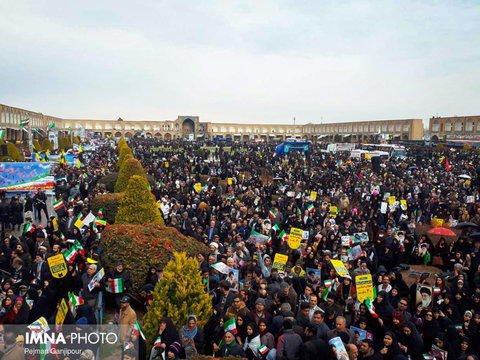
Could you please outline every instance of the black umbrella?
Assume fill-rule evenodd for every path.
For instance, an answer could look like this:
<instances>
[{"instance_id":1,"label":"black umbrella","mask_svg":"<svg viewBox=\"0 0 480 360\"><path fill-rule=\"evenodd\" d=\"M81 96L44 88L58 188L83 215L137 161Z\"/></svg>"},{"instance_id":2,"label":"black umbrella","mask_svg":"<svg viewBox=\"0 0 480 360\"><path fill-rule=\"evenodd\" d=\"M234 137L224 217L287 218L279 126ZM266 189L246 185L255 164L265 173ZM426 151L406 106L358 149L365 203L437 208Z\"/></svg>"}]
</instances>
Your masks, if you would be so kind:
<instances>
[{"instance_id":1,"label":"black umbrella","mask_svg":"<svg viewBox=\"0 0 480 360\"><path fill-rule=\"evenodd\" d=\"M473 228L479 228L479 225L476 224L471 222L461 222L456 225L452 227L456 229ZM480 231L478 234L480 235Z\"/></svg>"},{"instance_id":2,"label":"black umbrella","mask_svg":"<svg viewBox=\"0 0 480 360\"><path fill-rule=\"evenodd\" d=\"M475 232L471 234L470 233L469 237L474 238L480 238L480 232Z\"/></svg>"}]
</instances>

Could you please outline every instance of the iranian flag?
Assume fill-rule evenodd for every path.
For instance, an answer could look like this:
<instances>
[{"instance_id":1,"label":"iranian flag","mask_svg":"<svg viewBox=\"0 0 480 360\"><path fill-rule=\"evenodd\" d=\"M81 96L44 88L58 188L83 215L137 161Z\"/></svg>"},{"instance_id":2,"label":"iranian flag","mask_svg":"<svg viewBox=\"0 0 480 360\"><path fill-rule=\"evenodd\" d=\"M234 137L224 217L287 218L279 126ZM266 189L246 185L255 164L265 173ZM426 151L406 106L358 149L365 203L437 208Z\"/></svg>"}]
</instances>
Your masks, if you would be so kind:
<instances>
[{"instance_id":1,"label":"iranian flag","mask_svg":"<svg viewBox=\"0 0 480 360\"><path fill-rule=\"evenodd\" d=\"M138 322L139 321L135 321L134 330L134 334L138 336L141 336L144 341L146 339L144 334Z\"/></svg>"},{"instance_id":2,"label":"iranian flag","mask_svg":"<svg viewBox=\"0 0 480 360\"><path fill-rule=\"evenodd\" d=\"M368 298L365 300L365 304L366 306L373 318L378 318L378 314L375 312L375 308L372 301Z\"/></svg>"},{"instance_id":3,"label":"iranian flag","mask_svg":"<svg viewBox=\"0 0 480 360\"><path fill-rule=\"evenodd\" d=\"M60 199L60 200L55 201L53 204L53 206L55 210L56 211L63 207L64 205L63 200Z\"/></svg>"},{"instance_id":4,"label":"iranian flag","mask_svg":"<svg viewBox=\"0 0 480 360\"><path fill-rule=\"evenodd\" d=\"M269 215L273 220L276 216L276 213L274 209L270 209L269 211Z\"/></svg>"},{"instance_id":5,"label":"iranian flag","mask_svg":"<svg viewBox=\"0 0 480 360\"><path fill-rule=\"evenodd\" d=\"M73 246L79 254L80 253L82 256L85 255L85 251L82 246L78 240L75 240L75 242Z\"/></svg>"},{"instance_id":6,"label":"iranian flag","mask_svg":"<svg viewBox=\"0 0 480 360\"><path fill-rule=\"evenodd\" d=\"M69 306L71 311L73 312L77 306L83 305L84 304L84 300L80 297L76 296L73 292L69 292L68 294L69 300Z\"/></svg>"},{"instance_id":7,"label":"iranian flag","mask_svg":"<svg viewBox=\"0 0 480 360\"><path fill-rule=\"evenodd\" d=\"M269 352L269 348L264 345L260 345L262 346L258 347L258 351L263 355L267 354Z\"/></svg>"},{"instance_id":8,"label":"iranian flag","mask_svg":"<svg viewBox=\"0 0 480 360\"><path fill-rule=\"evenodd\" d=\"M98 211L97 215L98 217L103 216L103 208L100 208Z\"/></svg>"},{"instance_id":9,"label":"iranian flag","mask_svg":"<svg viewBox=\"0 0 480 360\"><path fill-rule=\"evenodd\" d=\"M112 279L107 282L106 288L107 292L114 293L114 294L121 293L124 291L123 288L123 280L120 278L115 278L117 279Z\"/></svg>"},{"instance_id":10,"label":"iranian flag","mask_svg":"<svg viewBox=\"0 0 480 360\"><path fill-rule=\"evenodd\" d=\"M276 223L273 227L273 229L275 229L277 231L281 230L280 229L280 228Z\"/></svg>"},{"instance_id":11,"label":"iranian flag","mask_svg":"<svg viewBox=\"0 0 480 360\"><path fill-rule=\"evenodd\" d=\"M64 256L66 261L70 263L74 260L78 252L77 251L75 247L76 246L72 246L67 252L65 252Z\"/></svg>"},{"instance_id":12,"label":"iranian flag","mask_svg":"<svg viewBox=\"0 0 480 360\"><path fill-rule=\"evenodd\" d=\"M330 287L332 286L332 282L329 278L328 280L325 280L324 283L326 288Z\"/></svg>"},{"instance_id":13,"label":"iranian flag","mask_svg":"<svg viewBox=\"0 0 480 360\"><path fill-rule=\"evenodd\" d=\"M284 230L282 230L282 231L279 235L279 237L282 241L282 243L288 240L288 236Z\"/></svg>"},{"instance_id":14,"label":"iranian flag","mask_svg":"<svg viewBox=\"0 0 480 360\"><path fill-rule=\"evenodd\" d=\"M267 242L270 247L272 244L272 237L273 236L269 235Z\"/></svg>"},{"instance_id":15,"label":"iranian flag","mask_svg":"<svg viewBox=\"0 0 480 360\"><path fill-rule=\"evenodd\" d=\"M237 334L236 324L235 322L235 318L230 318L229 320L225 322L223 326L224 332L233 331L235 335L236 334Z\"/></svg>"},{"instance_id":16,"label":"iranian flag","mask_svg":"<svg viewBox=\"0 0 480 360\"><path fill-rule=\"evenodd\" d=\"M440 295L441 291L440 287L434 287L434 294L438 295L439 293Z\"/></svg>"},{"instance_id":17,"label":"iranian flag","mask_svg":"<svg viewBox=\"0 0 480 360\"><path fill-rule=\"evenodd\" d=\"M322 296L321 294L323 300L326 301L327 299L328 294L330 289L329 287L326 287L324 291L322 292Z\"/></svg>"},{"instance_id":18,"label":"iranian flag","mask_svg":"<svg viewBox=\"0 0 480 360\"><path fill-rule=\"evenodd\" d=\"M95 225L98 226L106 226L108 225L106 221L104 220L96 219L95 221Z\"/></svg>"},{"instance_id":19,"label":"iranian flag","mask_svg":"<svg viewBox=\"0 0 480 360\"><path fill-rule=\"evenodd\" d=\"M153 345L153 347L159 347L161 344L161 338L159 335L155 341Z\"/></svg>"},{"instance_id":20,"label":"iranian flag","mask_svg":"<svg viewBox=\"0 0 480 360\"><path fill-rule=\"evenodd\" d=\"M29 232L32 233L35 231L35 226L31 223L27 223L24 230L24 234Z\"/></svg>"},{"instance_id":21,"label":"iranian flag","mask_svg":"<svg viewBox=\"0 0 480 360\"><path fill-rule=\"evenodd\" d=\"M0 131L0 139L4 139L4 138L6 131L7 130L3 129L1 130Z\"/></svg>"},{"instance_id":22,"label":"iranian flag","mask_svg":"<svg viewBox=\"0 0 480 360\"><path fill-rule=\"evenodd\" d=\"M60 234L60 238L62 241L66 241L67 240L65 236L61 231Z\"/></svg>"},{"instance_id":23,"label":"iranian flag","mask_svg":"<svg viewBox=\"0 0 480 360\"><path fill-rule=\"evenodd\" d=\"M456 326L455 324L455 329L459 332L463 330L463 326L461 324L457 324Z\"/></svg>"},{"instance_id":24,"label":"iranian flag","mask_svg":"<svg viewBox=\"0 0 480 360\"><path fill-rule=\"evenodd\" d=\"M311 204L307 207L307 209L310 213L313 212L314 208L314 206L315 205Z\"/></svg>"},{"instance_id":25,"label":"iranian flag","mask_svg":"<svg viewBox=\"0 0 480 360\"><path fill-rule=\"evenodd\" d=\"M297 216L301 217L301 213L302 215L300 208L297 208Z\"/></svg>"},{"instance_id":26,"label":"iranian flag","mask_svg":"<svg viewBox=\"0 0 480 360\"><path fill-rule=\"evenodd\" d=\"M22 128L26 126L29 125L29 118L25 118L27 119L21 120L20 125L21 129Z\"/></svg>"}]
</instances>

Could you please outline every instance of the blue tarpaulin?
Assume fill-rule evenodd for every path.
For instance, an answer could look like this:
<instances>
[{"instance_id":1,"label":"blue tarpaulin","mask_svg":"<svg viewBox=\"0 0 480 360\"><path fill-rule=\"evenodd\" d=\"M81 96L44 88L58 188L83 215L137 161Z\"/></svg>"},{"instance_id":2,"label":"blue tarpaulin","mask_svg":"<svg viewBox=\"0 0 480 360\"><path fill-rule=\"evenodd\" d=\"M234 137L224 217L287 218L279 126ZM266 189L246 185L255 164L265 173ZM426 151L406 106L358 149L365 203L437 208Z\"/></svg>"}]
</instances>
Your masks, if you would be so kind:
<instances>
[{"instance_id":1,"label":"blue tarpaulin","mask_svg":"<svg viewBox=\"0 0 480 360\"><path fill-rule=\"evenodd\" d=\"M279 145L278 145L275 151L277 153L280 155L287 153L292 150L301 151L301 152L309 150L309 146L313 143L309 142L285 142Z\"/></svg>"}]
</instances>

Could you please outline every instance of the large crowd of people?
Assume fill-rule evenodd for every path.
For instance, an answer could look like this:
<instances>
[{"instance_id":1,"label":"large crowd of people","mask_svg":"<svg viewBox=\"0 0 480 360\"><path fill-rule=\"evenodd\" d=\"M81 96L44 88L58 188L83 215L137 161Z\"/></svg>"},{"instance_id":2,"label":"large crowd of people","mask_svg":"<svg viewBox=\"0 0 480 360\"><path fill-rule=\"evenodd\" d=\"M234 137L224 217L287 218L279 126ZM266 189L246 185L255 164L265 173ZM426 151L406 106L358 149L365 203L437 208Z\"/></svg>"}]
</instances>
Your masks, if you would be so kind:
<instances>
[{"instance_id":1,"label":"large crowd of people","mask_svg":"<svg viewBox=\"0 0 480 360\"><path fill-rule=\"evenodd\" d=\"M164 142L156 139L134 138L127 143L157 186L151 188L166 224L206 245L211 252L197 256L206 291L212 295L212 317L200 328L194 313L182 328L176 328L166 313L159 330L160 342L146 345L134 330L137 314L133 309L148 311L150 294L163 273L153 258L143 292L145 302L136 305L129 291L130 280L120 258L115 269L105 269L104 280L122 278L124 286L122 294L108 294L119 325L129 325L121 335L122 342L138 341L138 356L128 349L123 352L124 359L191 358L199 354L218 357L237 356L253 359L423 359L427 356L449 360L478 360L480 331L480 238L474 233L480 226L480 170L476 151L442 150L420 146L407 148L407 157L380 161L375 167L370 159L351 160L347 153L328 153L323 145L311 145L308 151L278 155L273 144L232 144L228 146L194 142ZM115 170L118 154L113 139L97 141L94 151L83 155L83 167L56 166L55 199L62 199L63 206L52 214L47 211L47 198L43 192L2 198L0 209L2 232L0 247L0 268L2 272L0 324L30 324L42 316L54 325L59 300L73 294L84 302L65 322L82 326L97 322L94 313L103 284L99 281L92 290L88 286L102 265L102 213L95 214L97 221L80 230L75 224L81 212L85 217L91 210L92 199L107 191L98 180ZM52 278L46 258L67 252L77 241L84 250L68 266L68 274L62 281ZM357 276L371 275L373 297L359 302ZM432 236L426 232L433 223L456 228L456 236ZM5 357L17 349L17 339L5 336ZM288 237L292 228L302 230L300 246L293 246ZM344 264L346 273L334 267L336 259ZM426 265L438 268L435 278ZM39 225L46 216L48 220L45 226ZM89 352L84 358L94 359Z\"/></svg>"}]
</instances>

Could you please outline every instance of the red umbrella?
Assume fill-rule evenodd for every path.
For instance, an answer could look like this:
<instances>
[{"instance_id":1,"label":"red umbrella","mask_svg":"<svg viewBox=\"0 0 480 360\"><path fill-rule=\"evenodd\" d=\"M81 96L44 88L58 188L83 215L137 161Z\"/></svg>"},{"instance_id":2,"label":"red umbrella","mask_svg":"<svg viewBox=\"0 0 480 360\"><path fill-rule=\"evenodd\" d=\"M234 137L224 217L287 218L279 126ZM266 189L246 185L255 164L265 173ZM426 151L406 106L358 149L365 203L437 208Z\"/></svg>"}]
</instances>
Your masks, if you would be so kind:
<instances>
[{"instance_id":1,"label":"red umbrella","mask_svg":"<svg viewBox=\"0 0 480 360\"><path fill-rule=\"evenodd\" d=\"M456 234L451 230L446 228L440 227L436 227L438 228L433 228L427 232L429 233L429 234L445 236L456 236Z\"/></svg>"}]
</instances>

